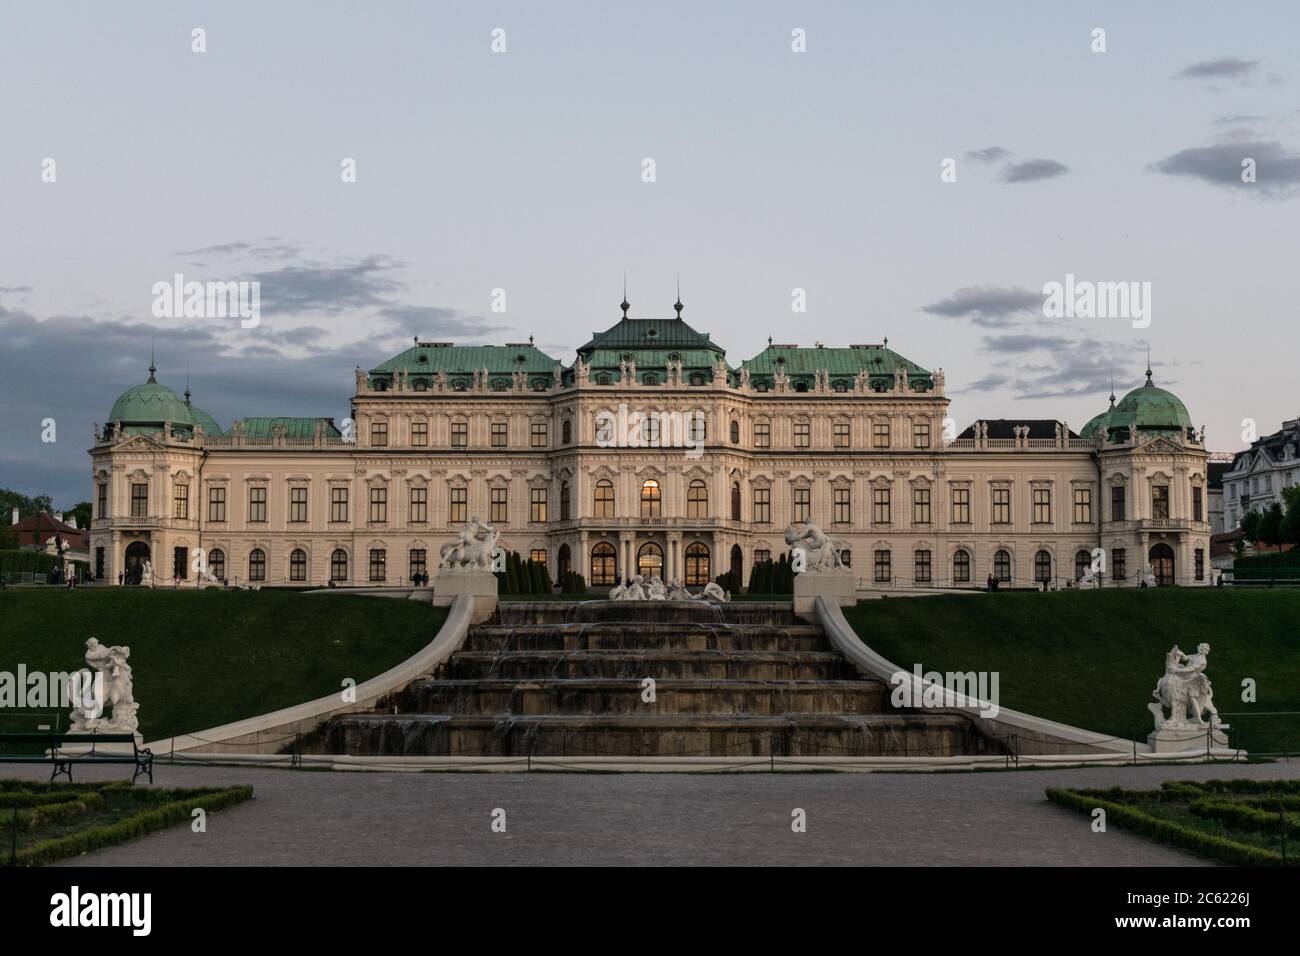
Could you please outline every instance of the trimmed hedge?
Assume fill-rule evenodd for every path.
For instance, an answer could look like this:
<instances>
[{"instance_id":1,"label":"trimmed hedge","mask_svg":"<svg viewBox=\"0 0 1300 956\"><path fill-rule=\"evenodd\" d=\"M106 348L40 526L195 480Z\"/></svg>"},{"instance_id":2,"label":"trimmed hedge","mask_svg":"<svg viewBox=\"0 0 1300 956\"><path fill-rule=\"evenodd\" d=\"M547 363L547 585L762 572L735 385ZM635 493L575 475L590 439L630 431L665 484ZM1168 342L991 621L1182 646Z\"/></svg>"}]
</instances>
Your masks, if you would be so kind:
<instances>
[{"instance_id":1,"label":"trimmed hedge","mask_svg":"<svg viewBox=\"0 0 1300 956\"><path fill-rule=\"evenodd\" d=\"M87 813L103 809L104 797L99 793L88 792L79 794L70 794L65 796L63 801L17 811L18 826L26 829L36 830L46 826L65 822Z\"/></svg>"},{"instance_id":2,"label":"trimmed hedge","mask_svg":"<svg viewBox=\"0 0 1300 956\"><path fill-rule=\"evenodd\" d=\"M1189 807L1190 812L1201 817L1218 820L1224 824L1251 831L1274 833L1284 830L1290 836L1300 836L1300 821L1281 813L1267 811L1256 806L1222 800L1208 799L1192 801Z\"/></svg>"},{"instance_id":3,"label":"trimmed hedge","mask_svg":"<svg viewBox=\"0 0 1300 956\"><path fill-rule=\"evenodd\" d=\"M1225 837L1207 833L1177 822L1161 819L1139 808L1110 799L1113 795L1152 797L1165 791L1124 791L1119 788L1099 791L1050 788L1046 791L1047 798L1058 805L1088 814L1098 807L1106 811L1108 823L1112 822L1124 829L1134 831L1162 843L1190 851L1229 865L1264 866L1284 865L1282 855L1278 852L1250 846ZM1287 865L1296 865L1300 861L1286 860Z\"/></svg>"}]
</instances>

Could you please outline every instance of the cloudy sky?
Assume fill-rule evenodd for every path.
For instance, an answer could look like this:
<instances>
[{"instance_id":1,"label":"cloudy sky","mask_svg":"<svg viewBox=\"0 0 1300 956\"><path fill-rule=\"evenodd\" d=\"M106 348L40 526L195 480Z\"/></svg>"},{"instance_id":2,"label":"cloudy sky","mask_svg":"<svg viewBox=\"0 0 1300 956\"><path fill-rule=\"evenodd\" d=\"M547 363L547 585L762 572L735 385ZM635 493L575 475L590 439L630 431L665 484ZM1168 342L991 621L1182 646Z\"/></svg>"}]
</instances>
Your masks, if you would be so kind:
<instances>
[{"instance_id":1,"label":"cloudy sky","mask_svg":"<svg viewBox=\"0 0 1300 956\"><path fill-rule=\"evenodd\" d=\"M89 496L87 445L118 392L145 379L152 341L162 381L193 395L224 424L242 415L347 414L354 366L375 366L417 336L469 344L527 339L569 363L574 348L617 319L625 272L633 316L669 316L679 273L686 319L724 345L733 364L775 340L834 345L881 341L928 368L944 367L959 427L978 417L1064 417L1075 429L1104 407L1112 373L1119 394L1141 382L1149 344L1157 380L1180 394L1216 450L1240 448L1242 418L1267 431L1300 412L1294 381L1300 216L1300 6L1269 3L517 3L8 3L0 16L0 486L53 495L61 508ZM152 285L179 272L194 280L260 280L263 321L154 319ZM1150 327L1121 318L1044 318L1043 286L1071 275L1095 282L1151 282ZM41 442L41 419L57 420L57 442ZM791 312L793 289L806 289L807 313ZM192 51L193 29L206 30L206 53ZM492 312L493 289L505 289L506 312ZM356 160L356 182L342 182L343 160ZM806 31L806 52L791 51L793 30ZM1255 160L1256 181L1242 182L1244 158ZM1095 28L1105 29L1105 52L1093 52ZM655 182L643 182L643 160L654 159ZM491 49L496 28L504 30L506 53Z\"/></svg>"}]
</instances>

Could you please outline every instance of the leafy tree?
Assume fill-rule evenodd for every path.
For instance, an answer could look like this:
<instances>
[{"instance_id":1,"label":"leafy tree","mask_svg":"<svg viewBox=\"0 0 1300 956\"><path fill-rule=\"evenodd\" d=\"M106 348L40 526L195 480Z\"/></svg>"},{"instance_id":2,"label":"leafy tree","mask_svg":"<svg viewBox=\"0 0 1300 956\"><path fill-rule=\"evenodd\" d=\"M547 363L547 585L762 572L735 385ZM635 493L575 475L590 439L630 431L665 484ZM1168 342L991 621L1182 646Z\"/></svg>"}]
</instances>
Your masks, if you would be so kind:
<instances>
[{"instance_id":1,"label":"leafy tree","mask_svg":"<svg viewBox=\"0 0 1300 956\"><path fill-rule=\"evenodd\" d=\"M1280 503L1274 502L1268 510L1264 512L1259 524L1257 533L1259 540L1266 544L1275 546L1281 543L1281 531L1283 519L1283 512Z\"/></svg>"},{"instance_id":2,"label":"leafy tree","mask_svg":"<svg viewBox=\"0 0 1300 956\"><path fill-rule=\"evenodd\" d=\"M1285 515L1280 528L1280 536L1281 542L1300 546L1300 484L1283 490L1283 497L1286 502Z\"/></svg>"},{"instance_id":3,"label":"leafy tree","mask_svg":"<svg viewBox=\"0 0 1300 956\"><path fill-rule=\"evenodd\" d=\"M78 502L71 510L64 513L64 520L70 522L70 517L75 517L76 521L76 527L79 529L89 529L92 518L92 504L88 501Z\"/></svg>"},{"instance_id":4,"label":"leafy tree","mask_svg":"<svg viewBox=\"0 0 1300 956\"><path fill-rule=\"evenodd\" d=\"M0 488L0 514L4 524L10 524L12 516L12 511L16 506L20 511L20 519L30 517L39 512L53 512L52 498L48 495L40 495L33 497L28 497L16 491L6 488Z\"/></svg>"},{"instance_id":5,"label":"leafy tree","mask_svg":"<svg viewBox=\"0 0 1300 956\"><path fill-rule=\"evenodd\" d=\"M1259 512L1252 510L1244 514L1241 524L1244 539L1252 543L1258 542L1259 538L1261 516Z\"/></svg>"}]
</instances>

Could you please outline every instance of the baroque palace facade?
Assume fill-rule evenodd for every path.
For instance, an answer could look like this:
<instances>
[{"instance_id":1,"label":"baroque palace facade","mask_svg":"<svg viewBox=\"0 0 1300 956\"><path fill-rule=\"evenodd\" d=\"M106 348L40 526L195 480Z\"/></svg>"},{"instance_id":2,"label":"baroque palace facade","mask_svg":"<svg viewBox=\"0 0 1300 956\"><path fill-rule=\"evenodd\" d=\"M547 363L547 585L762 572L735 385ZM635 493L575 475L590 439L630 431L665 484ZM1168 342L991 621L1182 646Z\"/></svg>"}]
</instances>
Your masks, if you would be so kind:
<instances>
[{"instance_id":1,"label":"baroque palace facade","mask_svg":"<svg viewBox=\"0 0 1300 956\"><path fill-rule=\"evenodd\" d=\"M415 574L436 574L438 550L475 514L499 528L506 547L546 563L553 579L566 568L581 572L591 585L608 585L624 574L652 573L696 587L731 569L747 579L754 562L780 557L791 524L811 520L837 540L862 588L983 587L990 576L1011 587L1071 586L1100 547L1106 559L1102 586L1138 586L1148 563L1159 584L1207 585L1209 538L1205 446L1180 400L1148 380L1075 433L1058 420L978 421L958 435L949 427L943 372L926 370L881 344L832 348L771 344L754 358L730 366L722 348L681 319L630 319L625 301L622 320L584 345L569 366L528 344L465 347L422 341L368 372L357 369L351 420L244 418L227 428L150 375L119 398L92 446L91 574L108 583L138 583L147 559L158 585L196 586L195 548L218 579L253 586L408 585ZM616 416L645 415L641 442L608 441L600 416ZM698 448L667 447L668 413L694 416L688 436Z\"/></svg>"}]
</instances>

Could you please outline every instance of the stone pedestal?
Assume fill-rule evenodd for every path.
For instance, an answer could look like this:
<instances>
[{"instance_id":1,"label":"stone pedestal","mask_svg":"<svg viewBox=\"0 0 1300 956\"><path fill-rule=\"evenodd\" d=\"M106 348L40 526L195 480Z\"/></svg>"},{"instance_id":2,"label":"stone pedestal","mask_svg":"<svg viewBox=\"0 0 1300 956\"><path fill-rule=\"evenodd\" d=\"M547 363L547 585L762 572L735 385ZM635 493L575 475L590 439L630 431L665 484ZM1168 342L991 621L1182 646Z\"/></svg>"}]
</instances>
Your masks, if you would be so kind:
<instances>
[{"instance_id":1,"label":"stone pedestal","mask_svg":"<svg viewBox=\"0 0 1300 956\"><path fill-rule=\"evenodd\" d=\"M1147 742L1154 753L1169 753L1196 750L1204 751L1207 746L1207 730L1210 747L1216 749L1229 748L1228 735L1224 732L1229 726L1220 724L1213 727L1175 729L1166 727L1148 734Z\"/></svg>"},{"instance_id":2,"label":"stone pedestal","mask_svg":"<svg viewBox=\"0 0 1300 956\"><path fill-rule=\"evenodd\" d=\"M817 597L823 596L841 606L850 606L856 603L856 579L849 570L817 572L807 571L796 575L794 581L794 613L801 618L812 619L815 615L815 602Z\"/></svg>"},{"instance_id":3,"label":"stone pedestal","mask_svg":"<svg viewBox=\"0 0 1300 956\"><path fill-rule=\"evenodd\" d=\"M450 607L457 595L468 594L474 598L475 611L472 623L482 623L495 611L498 601L498 581L493 573L477 569L467 570L445 568L440 570L433 582L433 605L441 607Z\"/></svg>"}]
</instances>

